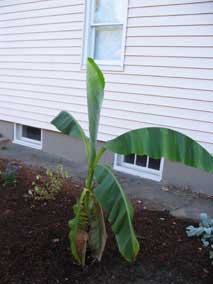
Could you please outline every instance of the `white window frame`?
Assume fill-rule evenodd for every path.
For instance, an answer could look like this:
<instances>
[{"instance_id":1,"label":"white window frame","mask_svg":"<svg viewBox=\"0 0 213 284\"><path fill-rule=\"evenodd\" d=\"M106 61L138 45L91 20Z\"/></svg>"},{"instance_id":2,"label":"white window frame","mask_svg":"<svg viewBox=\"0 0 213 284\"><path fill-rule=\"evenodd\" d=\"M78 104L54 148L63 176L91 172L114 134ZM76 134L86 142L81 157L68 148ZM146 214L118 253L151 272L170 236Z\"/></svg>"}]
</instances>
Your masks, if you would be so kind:
<instances>
[{"instance_id":1,"label":"white window frame","mask_svg":"<svg viewBox=\"0 0 213 284\"><path fill-rule=\"evenodd\" d=\"M125 50L126 42L127 23L128 17L128 6L129 0L123 0L125 7L124 19L123 23L93 23L95 8L95 0L88 0L86 1L85 10L85 17L84 34L82 63L82 68L85 69L86 67L86 61L88 57L90 57L94 58L95 38L95 32L94 32L96 27L107 27L123 26L122 32L121 53L121 58L119 61L101 60L95 60L95 62L99 65L102 70L123 71L124 67ZM92 35L92 40L88 40L90 35Z\"/></svg>"},{"instance_id":2,"label":"white window frame","mask_svg":"<svg viewBox=\"0 0 213 284\"><path fill-rule=\"evenodd\" d=\"M43 131L41 128L41 139L40 141L24 137L23 136L23 126L27 126L29 125L16 124L15 122L14 127L14 136L13 143L21 145L32 148L40 150L42 150L43 144ZM34 126L30 126L28 127L32 127Z\"/></svg>"},{"instance_id":3,"label":"white window frame","mask_svg":"<svg viewBox=\"0 0 213 284\"><path fill-rule=\"evenodd\" d=\"M114 169L120 172L121 172L133 175L138 176L142 178L148 179L160 182L162 179L163 171L164 167L164 163L165 159L161 157L160 168L159 170L156 170L149 168L148 169L149 157L147 157L147 163L146 167L139 166L135 164L126 163L124 160L124 156L122 155L115 154L114 163ZM136 160L136 156L135 154L135 158Z\"/></svg>"}]
</instances>

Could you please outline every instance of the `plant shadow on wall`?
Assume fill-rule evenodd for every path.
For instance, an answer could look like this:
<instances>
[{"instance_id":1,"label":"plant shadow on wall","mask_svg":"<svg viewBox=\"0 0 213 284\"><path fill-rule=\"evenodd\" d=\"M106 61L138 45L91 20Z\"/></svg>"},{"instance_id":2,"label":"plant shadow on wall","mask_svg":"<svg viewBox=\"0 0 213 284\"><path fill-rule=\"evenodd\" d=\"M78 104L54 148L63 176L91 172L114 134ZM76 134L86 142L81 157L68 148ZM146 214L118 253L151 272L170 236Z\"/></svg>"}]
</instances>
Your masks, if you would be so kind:
<instances>
[{"instance_id":1,"label":"plant shadow on wall","mask_svg":"<svg viewBox=\"0 0 213 284\"><path fill-rule=\"evenodd\" d=\"M190 166L198 168L211 173L213 172L213 156L206 151L203 147L193 140L185 135L170 129L162 128L146 128L130 131L110 141L106 142L98 153L96 149L98 131L101 109L104 96L105 80L101 71L92 58L88 58L87 65L87 96L89 123L89 139L80 125L70 113L64 111L59 114L51 123L64 134L83 140L88 163L88 175L86 179L85 186L79 200L73 208L75 216L69 223L70 232L69 236L71 252L73 257L77 263L84 265L86 254L89 249L93 257L100 261L104 250L107 238L103 211L106 212L107 218L112 228L120 253L126 260L131 262L135 260L139 250L139 244L132 224L133 216L133 208L127 198L122 188L109 165L103 165L99 163L102 156L106 150L123 155L133 154L150 156L154 159L159 159L163 157L171 161L178 162Z\"/></svg>"}]
</instances>

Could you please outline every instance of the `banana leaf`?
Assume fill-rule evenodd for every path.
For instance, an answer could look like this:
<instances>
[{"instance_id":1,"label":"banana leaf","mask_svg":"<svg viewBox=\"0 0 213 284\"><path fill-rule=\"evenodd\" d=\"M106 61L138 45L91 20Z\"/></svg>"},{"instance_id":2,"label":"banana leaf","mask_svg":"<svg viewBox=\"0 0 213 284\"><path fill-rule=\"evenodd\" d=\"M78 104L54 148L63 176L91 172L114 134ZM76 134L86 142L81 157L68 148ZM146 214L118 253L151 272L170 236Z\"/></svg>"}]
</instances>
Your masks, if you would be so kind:
<instances>
[{"instance_id":1,"label":"banana leaf","mask_svg":"<svg viewBox=\"0 0 213 284\"><path fill-rule=\"evenodd\" d=\"M171 161L175 162L179 162L187 166L198 168L207 172L213 173L213 156L203 147L195 141L187 136L183 134L173 130L165 128L146 128L142 129L139 129L128 132L106 143L104 147L112 152L124 155L134 154L141 155L145 155L149 156L154 159L159 159L163 157Z\"/></svg>"},{"instance_id":2,"label":"banana leaf","mask_svg":"<svg viewBox=\"0 0 213 284\"><path fill-rule=\"evenodd\" d=\"M98 129L99 125L100 115L102 104L104 96L104 92L105 82L104 77L101 71L93 59L89 58L88 57L87 66L87 94L88 114L89 122L90 144L90 159L89 163L91 166L95 159L96 153L96 145Z\"/></svg>"},{"instance_id":3,"label":"banana leaf","mask_svg":"<svg viewBox=\"0 0 213 284\"><path fill-rule=\"evenodd\" d=\"M133 213L133 209L126 196L121 186L116 178L113 174L109 166L98 165L95 171L95 175L98 185L94 190L94 194L101 205L106 212L108 217L108 221L111 223L112 229L115 235L119 250L123 257L128 261L134 261L138 253L139 249L139 244L136 237L132 223Z\"/></svg>"}]
</instances>

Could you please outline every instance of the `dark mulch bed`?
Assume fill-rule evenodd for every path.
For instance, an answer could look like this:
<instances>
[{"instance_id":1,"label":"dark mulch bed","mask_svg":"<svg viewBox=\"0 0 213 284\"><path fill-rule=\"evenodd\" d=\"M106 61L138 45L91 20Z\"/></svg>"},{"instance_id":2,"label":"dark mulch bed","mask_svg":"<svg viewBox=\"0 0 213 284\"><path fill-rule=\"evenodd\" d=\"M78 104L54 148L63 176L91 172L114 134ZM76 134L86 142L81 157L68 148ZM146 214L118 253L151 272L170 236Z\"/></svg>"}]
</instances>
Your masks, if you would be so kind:
<instances>
[{"instance_id":1,"label":"dark mulch bed","mask_svg":"<svg viewBox=\"0 0 213 284\"><path fill-rule=\"evenodd\" d=\"M142 248L135 264L128 264L120 257L112 237L110 237L103 259L101 263L94 263L88 257L88 265L83 269L75 265L72 261L69 250L67 221L72 217L72 207L82 185L71 181L64 185L63 192L58 196L57 200L46 203L42 202L34 202L25 196L39 170L31 169L23 166L18 177L18 186L14 188L4 188L0 185L0 284L32 284L37 283L41 284L74 283L88 284L105 283L115 284L119 283L151 284L213 284L213 268L210 264L207 250L203 248L199 240L186 238L185 229L192 222L185 220L180 220L170 216L167 212L150 211L143 208L143 204L134 201L136 211L135 226ZM5 161L0 161L0 168L4 167Z\"/></svg>"}]
</instances>

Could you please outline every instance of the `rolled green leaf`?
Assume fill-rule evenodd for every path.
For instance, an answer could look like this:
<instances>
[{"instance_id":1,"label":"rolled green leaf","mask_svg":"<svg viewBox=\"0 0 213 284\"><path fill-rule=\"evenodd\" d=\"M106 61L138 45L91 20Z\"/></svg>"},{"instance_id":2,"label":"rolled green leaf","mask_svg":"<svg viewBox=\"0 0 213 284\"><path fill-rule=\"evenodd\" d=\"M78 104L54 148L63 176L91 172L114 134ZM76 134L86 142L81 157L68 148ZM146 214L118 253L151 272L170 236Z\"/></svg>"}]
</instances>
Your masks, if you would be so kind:
<instances>
[{"instance_id":1,"label":"rolled green leaf","mask_svg":"<svg viewBox=\"0 0 213 284\"><path fill-rule=\"evenodd\" d=\"M195 141L187 136L183 134L173 130L164 128L146 128L142 129L139 129L128 132L106 143L104 147L112 152L124 155L134 154L141 155L145 155L149 156L154 159L159 159L163 157L171 161L175 162L179 162L187 166L193 167L212 173L213 171L213 156L203 147Z\"/></svg>"},{"instance_id":2,"label":"rolled green leaf","mask_svg":"<svg viewBox=\"0 0 213 284\"><path fill-rule=\"evenodd\" d=\"M89 121L90 143L90 164L92 164L95 158L96 152L96 143L99 124L100 116L101 109L104 96L104 92L105 82L104 77L101 71L93 59L89 58L88 57L87 66L87 93L88 113Z\"/></svg>"},{"instance_id":3,"label":"rolled green leaf","mask_svg":"<svg viewBox=\"0 0 213 284\"><path fill-rule=\"evenodd\" d=\"M116 178L113 174L109 166L98 165L95 171L95 175L98 185L94 190L94 193L97 199L106 212L108 216L108 220L112 227L118 246L120 252L124 258L128 261L134 261L138 253L139 249L139 244L136 237L133 227L132 223L133 213L133 209L128 200L121 186Z\"/></svg>"}]
</instances>

